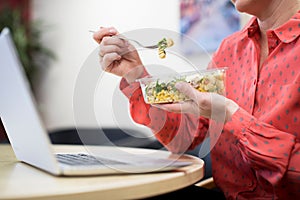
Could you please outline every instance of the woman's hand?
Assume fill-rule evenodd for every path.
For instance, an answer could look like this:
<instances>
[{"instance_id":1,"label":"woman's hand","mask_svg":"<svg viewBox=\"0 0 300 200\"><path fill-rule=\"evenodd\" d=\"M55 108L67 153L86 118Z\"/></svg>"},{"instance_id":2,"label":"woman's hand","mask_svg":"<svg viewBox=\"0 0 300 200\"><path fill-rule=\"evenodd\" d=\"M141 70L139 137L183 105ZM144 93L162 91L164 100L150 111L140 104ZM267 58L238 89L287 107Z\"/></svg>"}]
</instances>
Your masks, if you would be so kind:
<instances>
[{"instance_id":1,"label":"woman's hand","mask_svg":"<svg viewBox=\"0 0 300 200\"><path fill-rule=\"evenodd\" d=\"M228 121L234 113L238 110L239 106L233 101L224 97L224 96L214 93L200 92L194 88L188 83L180 82L175 85L177 89L191 99L191 100L179 103L167 104L156 104L155 106L162 109L172 112L183 113L191 113L198 116L202 116L208 118L218 121L222 121L224 122Z\"/></svg>"},{"instance_id":2,"label":"woman's hand","mask_svg":"<svg viewBox=\"0 0 300 200\"><path fill-rule=\"evenodd\" d=\"M132 82L141 77L144 71L144 68L141 61L139 56L135 48L126 41L113 36L118 34L118 32L114 27L106 28L101 27L98 31L94 33L93 37L96 42L99 43L100 47L99 55L100 57L100 64L103 70L125 78L129 83Z\"/></svg>"}]
</instances>

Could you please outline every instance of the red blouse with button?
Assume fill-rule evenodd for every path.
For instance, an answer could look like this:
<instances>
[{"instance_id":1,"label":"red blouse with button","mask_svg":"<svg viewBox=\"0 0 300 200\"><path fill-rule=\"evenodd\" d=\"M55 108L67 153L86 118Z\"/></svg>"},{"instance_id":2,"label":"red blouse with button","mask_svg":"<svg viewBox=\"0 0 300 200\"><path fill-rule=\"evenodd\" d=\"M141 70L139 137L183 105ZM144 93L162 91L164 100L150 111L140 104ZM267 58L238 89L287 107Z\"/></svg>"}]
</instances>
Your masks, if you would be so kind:
<instances>
[{"instance_id":1,"label":"red blouse with button","mask_svg":"<svg viewBox=\"0 0 300 200\"><path fill-rule=\"evenodd\" d=\"M300 64L300 11L287 22L276 29L267 31L269 50L269 55L259 69L260 47L259 43L260 33L256 17L252 18L245 28L225 39L213 57L213 62L218 66L227 66L226 91L226 96L239 104L240 108L225 125L222 132L211 151L212 167L215 182L222 190L228 199L300 199L300 193ZM129 85L123 78L119 87L130 100L130 110L133 121L151 128L157 139L169 150L176 153L195 148L199 144L206 138L210 120L200 117L196 117L191 114L182 114L166 112L145 103L139 86L136 82ZM213 131L209 136L213 138Z\"/></svg>"}]
</instances>

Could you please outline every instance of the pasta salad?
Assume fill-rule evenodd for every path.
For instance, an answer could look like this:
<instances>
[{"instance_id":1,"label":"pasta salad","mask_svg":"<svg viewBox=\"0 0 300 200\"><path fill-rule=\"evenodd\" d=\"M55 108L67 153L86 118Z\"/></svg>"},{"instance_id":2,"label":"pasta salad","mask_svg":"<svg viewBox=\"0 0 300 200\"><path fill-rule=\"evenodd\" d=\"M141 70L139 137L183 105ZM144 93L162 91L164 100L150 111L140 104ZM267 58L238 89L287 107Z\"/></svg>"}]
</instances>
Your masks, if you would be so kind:
<instances>
[{"instance_id":1,"label":"pasta salad","mask_svg":"<svg viewBox=\"0 0 300 200\"><path fill-rule=\"evenodd\" d=\"M178 76L156 77L147 77L139 80L143 92L144 98L146 103L152 104L159 103L168 103L179 102L189 100L189 98L183 94L178 91L175 87L175 83L182 81L186 82L192 85L196 89L201 92L210 92L217 93L223 95L225 90L225 69L224 68L220 69L208 70L197 72L191 72L183 74Z\"/></svg>"}]
</instances>

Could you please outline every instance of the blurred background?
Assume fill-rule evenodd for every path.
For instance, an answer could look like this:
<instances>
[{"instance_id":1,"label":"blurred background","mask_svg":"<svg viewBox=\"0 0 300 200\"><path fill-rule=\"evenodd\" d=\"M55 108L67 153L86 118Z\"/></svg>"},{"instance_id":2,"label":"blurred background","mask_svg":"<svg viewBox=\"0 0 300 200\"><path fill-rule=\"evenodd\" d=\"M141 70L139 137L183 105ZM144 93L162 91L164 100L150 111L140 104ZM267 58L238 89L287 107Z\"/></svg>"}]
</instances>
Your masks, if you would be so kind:
<instances>
[{"instance_id":1,"label":"blurred background","mask_svg":"<svg viewBox=\"0 0 300 200\"><path fill-rule=\"evenodd\" d=\"M29 61L25 61L29 66L26 72L30 80L34 94L37 100L37 104L46 128L51 133L76 127L93 129L98 127L117 128L128 128L142 132L148 137L150 133L148 129L127 121L121 122L116 122L116 113L111 112L117 101L127 109L127 100L121 95L116 94L120 78L107 74L102 79L101 94L98 98L104 102L99 102L102 106L97 105L96 115L101 115L101 123L90 120L83 114L81 119L79 115L75 122L74 117L73 102L74 90L79 73L82 68L98 46L89 30L97 30L101 26L105 27L113 26L121 33L145 28L164 29L180 33L180 0L128 0L124 1L116 0L44 0L0 0L1 26L10 26L16 40L20 40L18 48L26 50L20 50L19 54L29 55ZM193 60L198 65L205 66L209 61L209 56L214 52L208 52L209 55L201 53L190 55L189 59ZM240 14L241 28L251 16ZM91 66L101 75L100 67L96 58ZM153 60L153 57L145 55L142 60ZM178 65L178 61L168 61L172 63ZM125 112L126 117L130 120L129 114ZM25 42L29 43L27 47L23 47ZM30 39L24 41L27 35ZM117 96L118 100L111 100Z\"/></svg>"}]
</instances>

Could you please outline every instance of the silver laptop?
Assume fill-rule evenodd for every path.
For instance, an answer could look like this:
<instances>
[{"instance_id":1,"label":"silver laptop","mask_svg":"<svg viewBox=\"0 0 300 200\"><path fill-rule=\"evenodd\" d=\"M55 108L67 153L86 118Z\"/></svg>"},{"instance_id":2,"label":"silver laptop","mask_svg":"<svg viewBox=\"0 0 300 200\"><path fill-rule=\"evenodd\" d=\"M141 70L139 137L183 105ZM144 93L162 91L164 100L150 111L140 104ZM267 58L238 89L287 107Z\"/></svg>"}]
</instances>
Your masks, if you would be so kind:
<instances>
[{"instance_id":1,"label":"silver laptop","mask_svg":"<svg viewBox=\"0 0 300 200\"><path fill-rule=\"evenodd\" d=\"M55 153L47 132L45 129L35 105L35 101L31 92L28 81L25 76L23 68L21 64L8 28L4 28L1 33L0 38L0 116L7 133L9 140L17 159L21 161L55 175L63 175L67 176L80 175L98 175L103 174L147 172L172 170L173 169L191 164L190 162L182 162L173 159L169 159L169 153L164 157L151 156L145 155L139 156L121 151L116 146L115 150L111 150L112 147L108 148L104 148L103 152L99 152L99 148L95 148L96 150L72 153Z\"/></svg>"}]
</instances>

